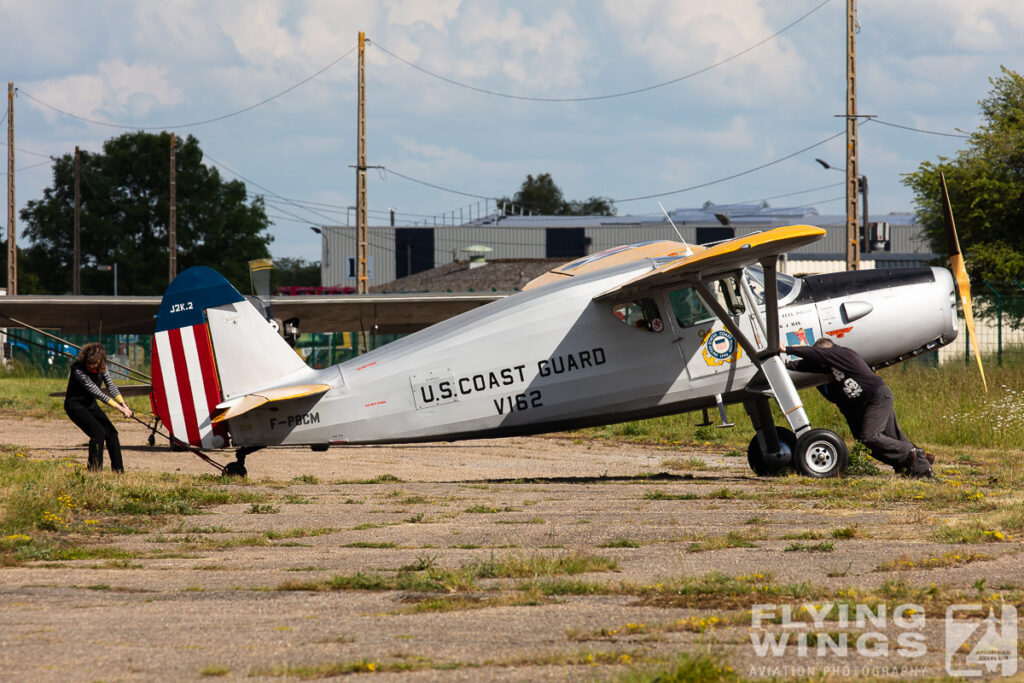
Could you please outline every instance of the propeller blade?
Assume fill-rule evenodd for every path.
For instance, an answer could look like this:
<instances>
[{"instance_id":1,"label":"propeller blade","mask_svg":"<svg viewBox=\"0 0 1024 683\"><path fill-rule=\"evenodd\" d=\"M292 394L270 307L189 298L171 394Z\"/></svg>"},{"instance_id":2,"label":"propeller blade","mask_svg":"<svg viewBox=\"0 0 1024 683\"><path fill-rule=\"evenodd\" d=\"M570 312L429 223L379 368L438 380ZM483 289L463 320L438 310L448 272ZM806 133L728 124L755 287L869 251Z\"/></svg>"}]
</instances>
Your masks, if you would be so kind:
<instances>
[{"instance_id":1,"label":"propeller blade","mask_svg":"<svg viewBox=\"0 0 1024 683\"><path fill-rule=\"evenodd\" d=\"M969 278L960 248L947 187L944 175L940 170L940 180L943 196L946 232L950 253L950 267L957 285L969 339L973 346L974 354L982 380L984 389L987 394L987 383L982 364L978 340L975 328L970 291Z\"/></svg>"}]
</instances>

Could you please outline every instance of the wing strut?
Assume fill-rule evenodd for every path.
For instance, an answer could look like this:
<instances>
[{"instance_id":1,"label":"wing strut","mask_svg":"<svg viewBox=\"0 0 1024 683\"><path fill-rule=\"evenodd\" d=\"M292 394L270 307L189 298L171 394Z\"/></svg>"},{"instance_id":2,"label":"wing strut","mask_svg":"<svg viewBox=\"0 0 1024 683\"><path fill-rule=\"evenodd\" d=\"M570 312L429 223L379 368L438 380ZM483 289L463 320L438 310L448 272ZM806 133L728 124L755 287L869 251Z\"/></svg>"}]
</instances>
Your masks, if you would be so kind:
<instances>
[{"instance_id":1,"label":"wing strut","mask_svg":"<svg viewBox=\"0 0 1024 683\"><path fill-rule=\"evenodd\" d=\"M780 353L781 349L779 333L779 315L777 291L777 255L771 255L760 259L765 275L766 336L767 348L760 352L734 322L732 318L713 295L704 282L700 282L697 286L706 304L763 373L782 411L793 430L798 436L811 427L796 387L786 369Z\"/></svg>"},{"instance_id":2,"label":"wing strut","mask_svg":"<svg viewBox=\"0 0 1024 683\"><path fill-rule=\"evenodd\" d=\"M760 260L763 269L765 282L766 330L767 347L761 354L753 356L764 374L775 396L779 406L796 435L800 434L811 427L797 390L785 367L781 352L777 279L777 255L770 255Z\"/></svg>"}]
</instances>

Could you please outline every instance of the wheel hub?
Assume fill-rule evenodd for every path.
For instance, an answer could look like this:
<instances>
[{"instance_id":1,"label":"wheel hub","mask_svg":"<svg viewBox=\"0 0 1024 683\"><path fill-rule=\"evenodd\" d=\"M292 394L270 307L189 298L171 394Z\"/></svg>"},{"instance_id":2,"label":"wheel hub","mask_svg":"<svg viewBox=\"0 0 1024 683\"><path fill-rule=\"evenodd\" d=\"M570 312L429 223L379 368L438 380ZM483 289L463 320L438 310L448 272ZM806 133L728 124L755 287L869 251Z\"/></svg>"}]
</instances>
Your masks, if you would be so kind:
<instances>
[{"instance_id":1,"label":"wheel hub","mask_svg":"<svg viewBox=\"0 0 1024 683\"><path fill-rule=\"evenodd\" d=\"M809 469L817 473L822 473L827 472L834 467L838 456L833 446L825 440L812 442L807 448L805 461Z\"/></svg>"}]
</instances>

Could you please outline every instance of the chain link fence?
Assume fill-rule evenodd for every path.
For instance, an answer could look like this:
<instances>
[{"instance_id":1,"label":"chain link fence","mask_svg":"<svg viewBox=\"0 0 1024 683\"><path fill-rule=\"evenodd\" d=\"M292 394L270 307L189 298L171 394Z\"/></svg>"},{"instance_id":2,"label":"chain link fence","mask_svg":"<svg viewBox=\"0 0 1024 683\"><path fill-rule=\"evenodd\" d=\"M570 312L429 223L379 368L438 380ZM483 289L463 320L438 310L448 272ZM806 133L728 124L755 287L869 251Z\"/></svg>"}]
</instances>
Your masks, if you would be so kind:
<instances>
[{"instance_id":1,"label":"chain link fence","mask_svg":"<svg viewBox=\"0 0 1024 683\"><path fill-rule=\"evenodd\" d=\"M1024 361L1024 284L1016 281L1004 282L982 281L981 286L972 286L977 344L985 363L1003 364ZM959 334L956 341L939 351L939 362L970 362L973 352L973 342L968 339L962 314L959 319Z\"/></svg>"}]
</instances>

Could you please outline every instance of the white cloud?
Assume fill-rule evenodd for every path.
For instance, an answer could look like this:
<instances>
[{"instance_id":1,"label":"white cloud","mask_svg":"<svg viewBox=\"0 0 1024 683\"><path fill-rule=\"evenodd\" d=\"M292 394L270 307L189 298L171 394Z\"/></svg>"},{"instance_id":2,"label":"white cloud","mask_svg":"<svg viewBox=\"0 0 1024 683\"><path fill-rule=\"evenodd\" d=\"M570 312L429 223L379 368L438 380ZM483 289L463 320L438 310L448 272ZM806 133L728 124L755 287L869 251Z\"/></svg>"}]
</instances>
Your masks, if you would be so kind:
<instances>
[{"instance_id":1,"label":"white cloud","mask_svg":"<svg viewBox=\"0 0 1024 683\"><path fill-rule=\"evenodd\" d=\"M166 69L144 64L127 64L119 59L98 64L96 73L71 76L30 84L27 90L40 100L54 107L90 118L118 117L141 118L160 108L181 103L184 99L182 90L172 85L167 78ZM43 109L44 113L50 121L56 115L49 109Z\"/></svg>"},{"instance_id":2,"label":"white cloud","mask_svg":"<svg viewBox=\"0 0 1024 683\"><path fill-rule=\"evenodd\" d=\"M396 0L390 4L387 13L387 23L396 26L410 26L418 23L427 25L442 31L447 25L455 19L461 4L461 0Z\"/></svg>"},{"instance_id":3,"label":"white cloud","mask_svg":"<svg viewBox=\"0 0 1024 683\"><path fill-rule=\"evenodd\" d=\"M683 75L715 64L767 38L781 27L768 25L764 3L757 0L737 0L725 3L682 3L671 0L636 0L627 4L613 0L605 0L603 8L611 23L616 24L622 34L622 48L645 61L655 73L670 77ZM764 100L766 94L785 90L790 97L807 90L809 74L801 56L787 37L782 35L727 63L689 81L692 88L714 97L717 101L750 104Z\"/></svg>"}]
</instances>

